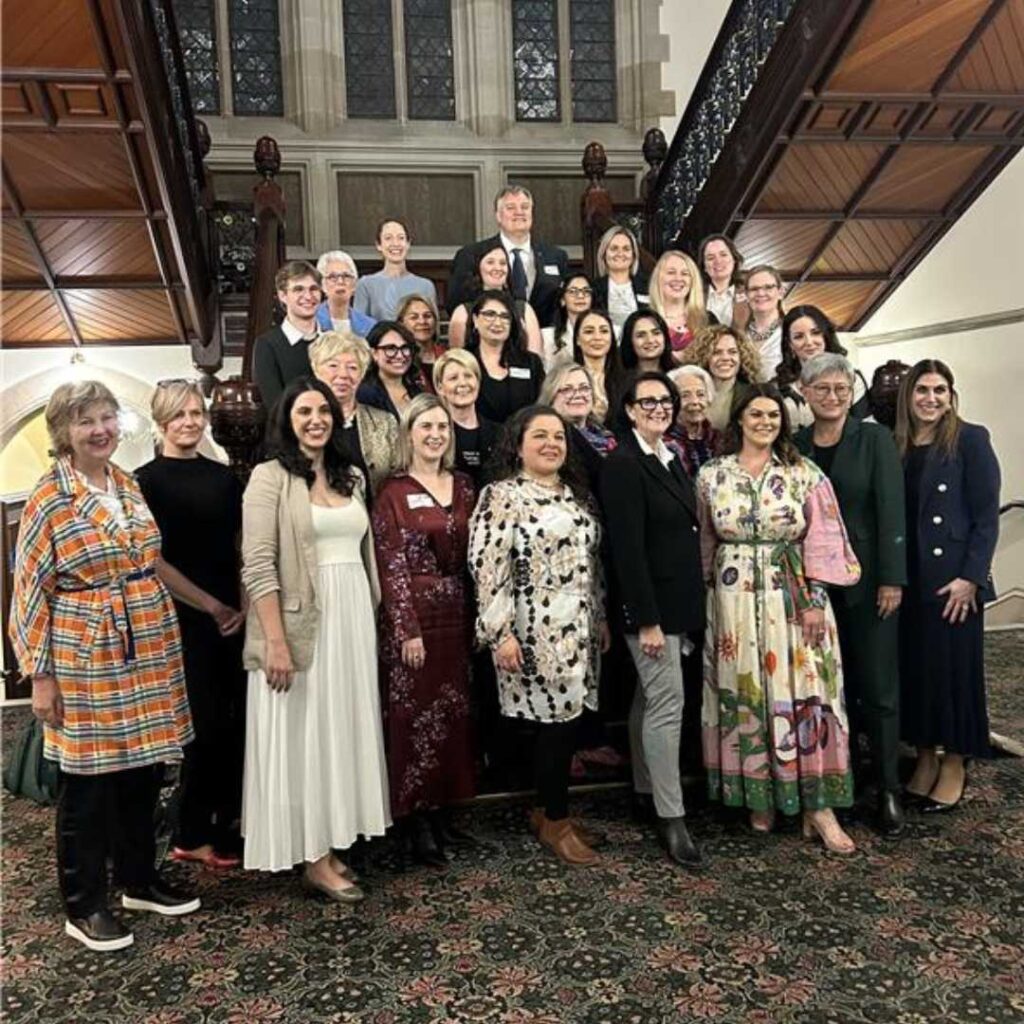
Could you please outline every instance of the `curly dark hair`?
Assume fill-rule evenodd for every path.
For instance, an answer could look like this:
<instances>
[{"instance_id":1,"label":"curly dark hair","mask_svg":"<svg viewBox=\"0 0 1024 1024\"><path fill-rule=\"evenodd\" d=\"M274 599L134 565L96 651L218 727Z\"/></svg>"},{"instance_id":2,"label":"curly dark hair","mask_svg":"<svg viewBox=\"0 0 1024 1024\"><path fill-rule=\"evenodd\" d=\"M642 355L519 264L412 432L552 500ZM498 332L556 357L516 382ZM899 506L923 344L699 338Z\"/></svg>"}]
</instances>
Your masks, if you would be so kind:
<instances>
[{"instance_id":1,"label":"curly dark hair","mask_svg":"<svg viewBox=\"0 0 1024 1024\"><path fill-rule=\"evenodd\" d=\"M573 427L551 406L536 404L519 409L507 420L493 449L486 475L487 481L496 482L514 477L521 472L522 466L520 450L525 433L531 422L541 416L554 416L564 425L566 439L566 459L558 473L561 482L569 488L576 500L593 512L596 507L588 486L586 476L578 462L571 443Z\"/></svg>"},{"instance_id":2,"label":"curly dark hair","mask_svg":"<svg viewBox=\"0 0 1024 1024\"><path fill-rule=\"evenodd\" d=\"M625 370L635 370L640 363L634 346L633 335L637 323L644 319L653 320L661 331L664 339L662 354L659 358L659 369L666 374L677 365L672 353L668 325L660 314L651 309L642 308L633 312L624 322L619 350L619 355L622 366Z\"/></svg>"},{"instance_id":3,"label":"curly dark hair","mask_svg":"<svg viewBox=\"0 0 1024 1024\"><path fill-rule=\"evenodd\" d=\"M324 449L324 466L328 485L343 496L351 496L360 474L348 455L343 439L344 421L340 406L328 385L314 377L299 377L288 384L271 411L269 453L290 473L304 479L310 488L316 480L312 461L303 453L291 422L291 414L297 398L303 393L314 391L323 396L331 412L332 430Z\"/></svg>"},{"instance_id":4,"label":"curly dark hair","mask_svg":"<svg viewBox=\"0 0 1024 1024\"><path fill-rule=\"evenodd\" d=\"M502 347L500 365L507 366L509 355L522 356L525 351L523 326L511 296L508 292L494 289L482 292L472 304L469 319L469 330L465 347L475 354L479 352L480 340L475 324L474 319L488 302L497 302L504 306L511 317L510 332Z\"/></svg>"},{"instance_id":5,"label":"curly dark hair","mask_svg":"<svg viewBox=\"0 0 1024 1024\"><path fill-rule=\"evenodd\" d=\"M776 403L780 412L780 430L772 445L772 451L786 465L796 465L802 458L792 439L789 418L782 394L773 383L754 383L735 387L733 394L729 422L724 434L723 450L725 454L737 454L742 449L743 435L740 420L748 405L757 398L768 398Z\"/></svg>"},{"instance_id":6,"label":"curly dark hair","mask_svg":"<svg viewBox=\"0 0 1024 1024\"><path fill-rule=\"evenodd\" d=\"M812 305L799 305L789 310L783 319L781 328L783 357L776 370L776 381L780 389L788 387L800 379L801 365L790 344L790 330L795 321L804 317L812 319L823 335L826 352L847 356L847 350L839 343L834 325L821 309Z\"/></svg>"},{"instance_id":7,"label":"curly dark hair","mask_svg":"<svg viewBox=\"0 0 1024 1024\"><path fill-rule=\"evenodd\" d=\"M422 391L419 356L420 347L409 329L399 321L381 320L376 323L367 334L366 339L371 351L376 349L387 334L393 332L399 334L405 344L409 345L413 353L408 370L402 375L402 381L410 396L414 396ZM371 360L363 379L363 383L372 384L380 382L380 371L375 359Z\"/></svg>"}]
</instances>

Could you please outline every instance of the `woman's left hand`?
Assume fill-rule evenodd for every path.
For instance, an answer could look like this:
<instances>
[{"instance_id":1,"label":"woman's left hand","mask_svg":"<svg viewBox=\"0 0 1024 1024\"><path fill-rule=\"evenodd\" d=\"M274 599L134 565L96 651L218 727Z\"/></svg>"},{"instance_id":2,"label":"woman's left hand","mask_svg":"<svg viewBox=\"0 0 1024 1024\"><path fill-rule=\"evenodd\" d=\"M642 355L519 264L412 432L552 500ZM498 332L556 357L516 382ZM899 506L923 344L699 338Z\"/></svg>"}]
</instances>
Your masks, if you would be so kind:
<instances>
[{"instance_id":1,"label":"woman's left hand","mask_svg":"<svg viewBox=\"0 0 1024 1024\"><path fill-rule=\"evenodd\" d=\"M602 622L600 628L600 649L601 653L605 653L610 649L611 643L611 636L609 627L607 622Z\"/></svg>"},{"instance_id":2,"label":"woman's left hand","mask_svg":"<svg viewBox=\"0 0 1024 1024\"><path fill-rule=\"evenodd\" d=\"M880 585L877 590L876 602L879 617L885 619L899 609L902 598L902 587L896 586Z\"/></svg>"},{"instance_id":3,"label":"woman's left hand","mask_svg":"<svg viewBox=\"0 0 1024 1024\"><path fill-rule=\"evenodd\" d=\"M947 600L941 616L952 624L958 624L965 621L969 613L977 611L976 595L977 591L977 584L961 578L955 578L937 591L938 596L947 595Z\"/></svg>"},{"instance_id":4,"label":"woman's left hand","mask_svg":"<svg viewBox=\"0 0 1024 1024\"><path fill-rule=\"evenodd\" d=\"M825 637L826 631L825 609L814 607L802 611L800 616L802 629L802 636L804 644L808 646L820 646Z\"/></svg>"},{"instance_id":5,"label":"woman's left hand","mask_svg":"<svg viewBox=\"0 0 1024 1024\"><path fill-rule=\"evenodd\" d=\"M423 667L425 660L425 648L421 638L415 638L403 642L401 650L401 659L404 665L409 668L418 669Z\"/></svg>"}]
</instances>

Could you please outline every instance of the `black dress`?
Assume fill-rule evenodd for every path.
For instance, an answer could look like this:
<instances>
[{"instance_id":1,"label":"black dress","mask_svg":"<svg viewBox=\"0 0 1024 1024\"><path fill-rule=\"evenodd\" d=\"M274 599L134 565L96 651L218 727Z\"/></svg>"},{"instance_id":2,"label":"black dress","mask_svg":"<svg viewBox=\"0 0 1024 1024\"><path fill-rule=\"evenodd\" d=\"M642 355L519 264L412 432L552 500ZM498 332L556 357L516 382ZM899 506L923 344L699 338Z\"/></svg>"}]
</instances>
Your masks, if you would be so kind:
<instances>
[{"instance_id":1,"label":"black dress","mask_svg":"<svg viewBox=\"0 0 1024 1024\"><path fill-rule=\"evenodd\" d=\"M237 852L244 752L246 677L242 664L243 629L231 637L222 637L212 616L175 601L181 632L187 691L196 734L195 740L184 749L179 829L175 844L187 850L209 843L221 852ZM180 459L160 456L138 469L135 476L162 535L162 558L196 585L229 607L240 608L240 566L237 541L241 529L242 489L233 472L227 466L203 457Z\"/></svg>"},{"instance_id":2,"label":"black dress","mask_svg":"<svg viewBox=\"0 0 1024 1024\"><path fill-rule=\"evenodd\" d=\"M486 482L484 473L492 451L500 435L500 425L478 415L478 426L474 429L467 428L453 422L455 438L455 468L469 476L472 480L477 493Z\"/></svg>"},{"instance_id":3,"label":"black dress","mask_svg":"<svg viewBox=\"0 0 1024 1024\"><path fill-rule=\"evenodd\" d=\"M545 377L542 360L531 351L507 356L507 377L500 379L492 378L487 372L478 351L471 350L480 363L481 385L477 406L478 414L501 425L517 410L536 403Z\"/></svg>"}]
</instances>

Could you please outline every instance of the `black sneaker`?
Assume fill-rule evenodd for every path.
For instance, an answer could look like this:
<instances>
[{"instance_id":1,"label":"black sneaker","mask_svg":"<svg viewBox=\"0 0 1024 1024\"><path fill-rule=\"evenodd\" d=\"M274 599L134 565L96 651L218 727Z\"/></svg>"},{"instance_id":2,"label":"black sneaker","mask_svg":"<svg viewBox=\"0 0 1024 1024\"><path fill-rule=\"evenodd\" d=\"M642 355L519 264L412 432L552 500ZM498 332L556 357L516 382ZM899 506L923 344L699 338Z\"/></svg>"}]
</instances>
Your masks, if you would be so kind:
<instances>
[{"instance_id":1,"label":"black sneaker","mask_svg":"<svg viewBox=\"0 0 1024 1024\"><path fill-rule=\"evenodd\" d=\"M102 909L84 918L68 918L65 924L65 933L92 950L101 952L118 950L133 945L134 934L107 909Z\"/></svg>"},{"instance_id":2,"label":"black sneaker","mask_svg":"<svg viewBox=\"0 0 1024 1024\"><path fill-rule=\"evenodd\" d=\"M175 887L158 877L145 887L126 891L122 897L122 906L128 910L150 911L167 916L180 916L196 911L202 906L199 897L193 896Z\"/></svg>"}]
</instances>

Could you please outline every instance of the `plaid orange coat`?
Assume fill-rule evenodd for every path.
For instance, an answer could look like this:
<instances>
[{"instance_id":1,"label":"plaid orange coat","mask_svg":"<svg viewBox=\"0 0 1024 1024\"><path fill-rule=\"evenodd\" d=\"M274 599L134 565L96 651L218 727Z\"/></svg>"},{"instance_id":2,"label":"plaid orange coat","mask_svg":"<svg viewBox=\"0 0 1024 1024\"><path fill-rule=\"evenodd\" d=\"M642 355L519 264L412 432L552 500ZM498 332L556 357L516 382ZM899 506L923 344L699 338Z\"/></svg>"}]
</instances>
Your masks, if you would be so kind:
<instances>
[{"instance_id":1,"label":"plaid orange coat","mask_svg":"<svg viewBox=\"0 0 1024 1024\"><path fill-rule=\"evenodd\" d=\"M17 549L10 633L21 670L28 675L55 675L63 698L64 716L60 728L45 728L45 755L70 774L97 774L181 759L181 746L194 738L185 687L178 626L170 595L154 573L161 542L159 531L133 478L114 466L110 468L127 521L126 530L81 481L67 459L58 459L32 492L21 518Z\"/></svg>"}]
</instances>

